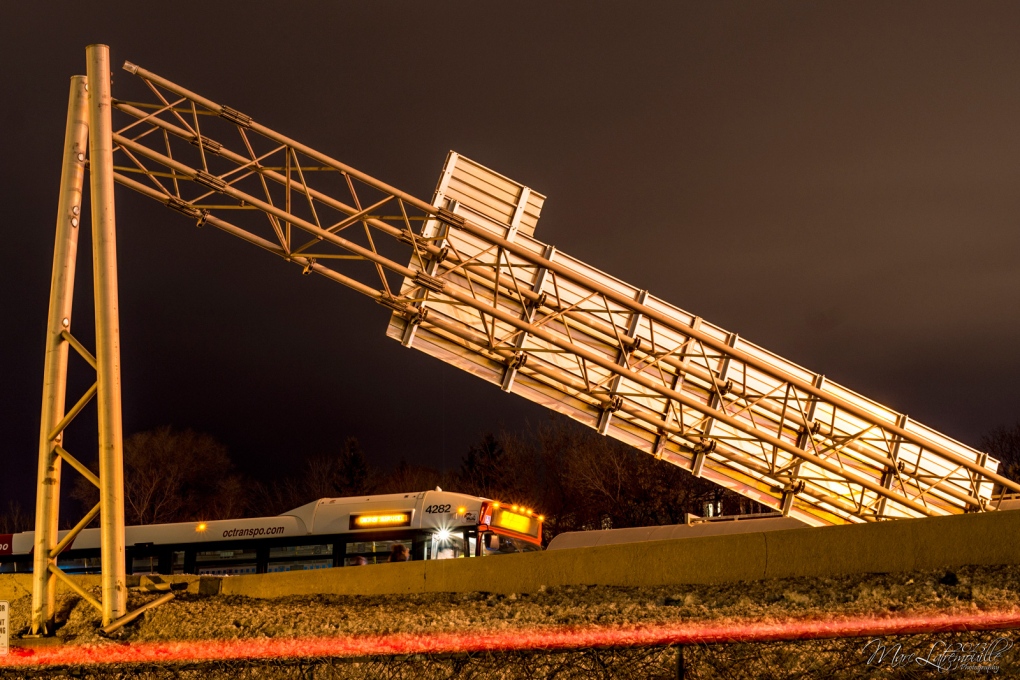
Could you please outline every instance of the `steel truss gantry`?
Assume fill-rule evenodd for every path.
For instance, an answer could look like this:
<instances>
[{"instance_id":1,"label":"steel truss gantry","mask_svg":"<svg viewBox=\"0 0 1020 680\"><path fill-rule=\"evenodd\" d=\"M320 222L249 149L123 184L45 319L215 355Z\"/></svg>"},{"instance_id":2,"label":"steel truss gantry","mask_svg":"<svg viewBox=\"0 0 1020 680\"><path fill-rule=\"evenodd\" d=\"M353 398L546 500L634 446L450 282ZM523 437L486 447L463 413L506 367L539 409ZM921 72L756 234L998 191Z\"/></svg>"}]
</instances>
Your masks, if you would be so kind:
<instances>
[{"instance_id":1,"label":"steel truss gantry","mask_svg":"<svg viewBox=\"0 0 1020 680\"><path fill-rule=\"evenodd\" d=\"M995 460L558 251L532 237L543 196L452 153L432 203L421 200L256 122L252 117L197 94L132 63L123 68L140 79L150 96L146 101L111 101L124 122L111 136L118 164L112 167L113 180L184 215L199 227L211 226L371 298L392 311L389 335L650 453L814 526L994 510L993 488L1020 492L1020 485L998 475ZM448 184L460 172L458 194Z\"/></svg>"},{"instance_id":2,"label":"steel truss gantry","mask_svg":"<svg viewBox=\"0 0 1020 680\"><path fill-rule=\"evenodd\" d=\"M523 186L502 233L481 211L445 199L441 189L431 205L253 121L251 117L207 99L129 62L124 69L140 77L156 100L146 103L114 102L130 121L113 135L124 162L116 167L115 180L184 214L199 224L217 227L313 272L359 291L394 311L393 335L443 358L512 390L527 381L521 393L772 506L816 525L987 509L993 485L1018 491L1020 487L996 474L994 460L677 309L554 250L516 228L525 205ZM403 244L408 254L396 258L388 253L394 244ZM234 128L210 137L213 126ZM499 183L492 171L479 181Z\"/></svg>"}]
</instances>

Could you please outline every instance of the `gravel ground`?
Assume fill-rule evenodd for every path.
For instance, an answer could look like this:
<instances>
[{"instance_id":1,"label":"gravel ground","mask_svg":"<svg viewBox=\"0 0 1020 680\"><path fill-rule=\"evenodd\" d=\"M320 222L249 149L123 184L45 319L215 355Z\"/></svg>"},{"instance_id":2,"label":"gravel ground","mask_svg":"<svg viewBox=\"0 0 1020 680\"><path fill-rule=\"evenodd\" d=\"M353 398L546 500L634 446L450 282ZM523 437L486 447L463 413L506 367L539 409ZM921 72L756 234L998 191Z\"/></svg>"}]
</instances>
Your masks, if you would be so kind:
<instances>
[{"instance_id":1,"label":"gravel ground","mask_svg":"<svg viewBox=\"0 0 1020 680\"><path fill-rule=\"evenodd\" d=\"M768 621L796 618L824 619L905 614L966 613L1020 610L1020 567L968 567L951 570L806 579L782 579L733 584L636 588L575 586L550 588L536 594L500 595L486 593L391 596L307 596L262 600L239 597L185 594L149 612L110 639L99 633L96 611L74 596L61 600L59 637L68 645L102 645L171 640L235 639L404 633L421 634L485 630L512 633L515 629L570 626L631 626L743 620ZM232 662L171 669L127 668L80 669L66 677L115 677L120 672L152 677L283 677L334 678L361 677L511 678L538 677L676 677L677 649L643 649L375 659L358 661L327 659L281 662ZM866 639L700 646L683 649L688 678L751 677L946 677L933 670L867 666ZM955 641L971 643L1003 637L1018 642L1016 630L885 639L916 651ZM28 600L12 601L12 632L27 628ZM999 677L1020 677L1020 657L1011 650L1002 657ZM131 609L154 597L140 592L132 594ZM41 675L59 677L70 670L50 669ZM971 671L967 677L984 677Z\"/></svg>"}]
</instances>

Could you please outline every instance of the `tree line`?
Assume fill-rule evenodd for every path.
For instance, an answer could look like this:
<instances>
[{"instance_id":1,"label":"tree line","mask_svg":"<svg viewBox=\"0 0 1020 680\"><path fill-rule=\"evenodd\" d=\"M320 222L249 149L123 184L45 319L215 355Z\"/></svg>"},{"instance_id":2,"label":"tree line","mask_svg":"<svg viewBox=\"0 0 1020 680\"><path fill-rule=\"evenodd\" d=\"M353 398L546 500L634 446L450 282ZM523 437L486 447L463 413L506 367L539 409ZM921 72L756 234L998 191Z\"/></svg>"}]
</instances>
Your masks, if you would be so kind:
<instances>
[{"instance_id":1,"label":"tree line","mask_svg":"<svg viewBox=\"0 0 1020 680\"><path fill-rule=\"evenodd\" d=\"M208 434L163 427L129 436L124 444L125 516L129 525L276 515L321 498L421 491L436 487L527 506L546 516L546 537L566 531L682 523L686 514L747 514L766 510L758 504L683 470L557 415L533 430L488 432L465 452L457 468L445 470L404 461L389 469L376 465L353 436L342 441L336 450L311 455L292 475L261 482L241 474L232 462L227 447ZM1020 482L1020 420L1014 425L995 428L981 439L979 447L1000 460L1000 474ZM33 529L33 515L11 500L0 512L0 534ZM85 511L98 501L98 490L83 478L76 476L70 495Z\"/></svg>"}]
</instances>

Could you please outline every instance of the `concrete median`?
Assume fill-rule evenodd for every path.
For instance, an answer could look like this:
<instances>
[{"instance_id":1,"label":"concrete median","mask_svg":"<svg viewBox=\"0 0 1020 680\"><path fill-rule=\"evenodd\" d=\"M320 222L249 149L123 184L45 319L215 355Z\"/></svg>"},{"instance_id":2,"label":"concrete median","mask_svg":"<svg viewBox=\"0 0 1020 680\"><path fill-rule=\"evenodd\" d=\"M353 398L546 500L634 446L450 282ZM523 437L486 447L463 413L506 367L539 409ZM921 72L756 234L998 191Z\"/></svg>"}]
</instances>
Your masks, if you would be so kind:
<instances>
[{"instance_id":1,"label":"concrete median","mask_svg":"<svg viewBox=\"0 0 1020 680\"><path fill-rule=\"evenodd\" d=\"M604 546L478 559L465 559L230 577L222 582L221 593L265 598L314 593L364 595L440 592L474 592L523 593L561 585L628 586L724 583L797 576L806 577L881 572L895 572L968 565L1020 564L1020 543L1011 539L1020 532L1020 511L1002 512L821 528L813 528Z\"/></svg>"},{"instance_id":2,"label":"concrete median","mask_svg":"<svg viewBox=\"0 0 1020 680\"><path fill-rule=\"evenodd\" d=\"M641 587L666 585L728 583L773 578L897 572L969 565L1020 565L1020 514L1017 510L822 528L809 528L591 547L494 557L429 561L225 577L174 576L163 579L189 581L188 591L265 598L315 594L362 595L462 592L523 593L564 585L617 586ZM31 574L0 574L0 599L16 600L31 595ZM85 588L99 586L98 576L74 576Z\"/></svg>"}]
</instances>

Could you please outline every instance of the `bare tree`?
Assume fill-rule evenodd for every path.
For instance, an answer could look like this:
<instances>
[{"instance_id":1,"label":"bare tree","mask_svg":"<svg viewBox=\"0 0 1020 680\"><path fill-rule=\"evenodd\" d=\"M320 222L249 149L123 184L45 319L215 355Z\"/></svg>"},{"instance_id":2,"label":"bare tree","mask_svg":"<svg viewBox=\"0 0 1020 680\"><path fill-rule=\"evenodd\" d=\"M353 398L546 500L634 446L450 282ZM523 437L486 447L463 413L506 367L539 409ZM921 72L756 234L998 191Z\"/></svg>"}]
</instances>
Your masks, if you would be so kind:
<instances>
[{"instance_id":1,"label":"bare tree","mask_svg":"<svg viewBox=\"0 0 1020 680\"><path fill-rule=\"evenodd\" d=\"M26 512L21 503L13 499L8 499L5 510L0 516L0 534L13 534L32 530L34 522L33 517L30 513Z\"/></svg>"},{"instance_id":2,"label":"bare tree","mask_svg":"<svg viewBox=\"0 0 1020 680\"><path fill-rule=\"evenodd\" d=\"M251 482L251 508L256 516L267 516L280 514L309 502L308 498L300 487L297 480L293 478L283 478L268 483L260 482Z\"/></svg>"},{"instance_id":3,"label":"bare tree","mask_svg":"<svg viewBox=\"0 0 1020 680\"><path fill-rule=\"evenodd\" d=\"M681 523L686 513L703 514L705 503L722 504L725 511L732 513L759 510L760 506L678 467L655 459L614 439L602 436L589 429L557 417L540 427L537 432L488 434L468 451L458 472L456 490L532 507L546 515L545 535L550 537L562 531Z\"/></svg>"},{"instance_id":4,"label":"bare tree","mask_svg":"<svg viewBox=\"0 0 1020 680\"><path fill-rule=\"evenodd\" d=\"M513 478L508 463L508 457L503 443L505 436L498 437L491 433L486 433L478 444L471 446L462 461L457 476L458 491L489 497L505 496L510 487L513 487Z\"/></svg>"},{"instance_id":5,"label":"bare tree","mask_svg":"<svg viewBox=\"0 0 1020 680\"><path fill-rule=\"evenodd\" d=\"M210 435L189 430L178 431L166 426L153 430L132 435L124 441L125 519L130 524L144 524L207 519L220 519L244 515L246 496L241 478L235 474L226 448ZM88 481L78 478L71 494L88 508L98 500L98 491Z\"/></svg>"},{"instance_id":6,"label":"bare tree","mask_svg":"<svg viewBox=\"0 0 1020 680\"><path fill-rule=\"evenodd\" d=\"M257 506L262 513L275 513L284 512L321 498L328 498L365 495L374 491L373 473L356 438L348 437L341 446L338 454L318 454L307 459L300 474L265 484L256 484L253 495Z\"/></svg>"},{"instance_id":7,"label":"bare tree","mask_svg":"<svg viewBox=\"0 0 1020 680\"><path fill-rule=\"evenodd\" d=\"M402 460L395 469L381 474L380 478L374 486L375 493L402 493L424 491L438 487L448 490L457 491L456 475L451 472L438 470L425 466L414 465Z\"/></svg>"},{"instance_id":8,"label":"bare tree","mask_svg":"<svg viewBox=\"0 0 1020 680\"><path fill-rule=\"evenodd\" d=\"M1020 481L1020 419L1014 425L997 427L980 438L979 447L1000 461L999 474L1015 481Z\"/></svg>"}]
</instances>

